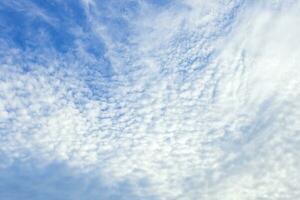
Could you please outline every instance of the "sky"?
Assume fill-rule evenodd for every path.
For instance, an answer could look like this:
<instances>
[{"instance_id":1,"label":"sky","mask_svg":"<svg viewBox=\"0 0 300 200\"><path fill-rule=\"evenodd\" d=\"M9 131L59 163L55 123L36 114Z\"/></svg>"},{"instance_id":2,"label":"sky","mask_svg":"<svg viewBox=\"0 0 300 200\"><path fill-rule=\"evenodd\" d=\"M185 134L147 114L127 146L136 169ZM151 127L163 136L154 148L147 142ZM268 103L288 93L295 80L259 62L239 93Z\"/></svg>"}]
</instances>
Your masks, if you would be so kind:
<instances>
[{"instance_id":1,"label":"sky","mask_svg":"<svg viewBox=\"0 0 300 200\"><path fill-rule=\"evenodd\" d=\"M295 0L61 0L0 0L0 200L206 200L300 200L300 45L300 2Z\"/></svg>"}]
</instances>

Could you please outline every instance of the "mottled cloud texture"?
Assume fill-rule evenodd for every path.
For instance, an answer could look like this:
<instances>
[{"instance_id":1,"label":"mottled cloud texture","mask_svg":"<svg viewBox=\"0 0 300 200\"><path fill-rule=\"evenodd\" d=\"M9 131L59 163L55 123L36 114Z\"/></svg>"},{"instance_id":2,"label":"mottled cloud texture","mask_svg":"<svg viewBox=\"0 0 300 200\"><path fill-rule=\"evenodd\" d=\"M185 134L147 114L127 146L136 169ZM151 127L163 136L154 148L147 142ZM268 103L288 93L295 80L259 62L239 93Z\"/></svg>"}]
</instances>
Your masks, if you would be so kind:
<instances>
[{"instance_id":1,"label":"mottled cloud texture","mask_svg":"<svg viewBox=\"0 0 300 200\"><path fill-rule=\"evenodd\" d=\"M300 46L300 2L291 0L248 1L244 0L161 0L130 0L126 1L92 0L71 1L5 0L0 2L0 200L45 200L49 199L80 200L142 200L296 200L300 199Z\"/></svg>"}]
</instances>

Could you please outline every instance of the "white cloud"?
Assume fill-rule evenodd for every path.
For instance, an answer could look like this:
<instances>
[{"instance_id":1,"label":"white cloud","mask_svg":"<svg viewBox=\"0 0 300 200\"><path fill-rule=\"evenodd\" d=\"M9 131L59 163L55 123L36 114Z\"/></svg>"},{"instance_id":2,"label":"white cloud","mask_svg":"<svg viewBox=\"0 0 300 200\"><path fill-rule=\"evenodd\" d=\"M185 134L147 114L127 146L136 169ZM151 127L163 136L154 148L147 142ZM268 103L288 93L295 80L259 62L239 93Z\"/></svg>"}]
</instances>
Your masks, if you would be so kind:
<instances>
[{"instance_id":1,"label":"white cloud","mask_svg":"<svg viewBox=\"0 0 300 200\"><path fill-rule=\"evenodd\" d=\"M1 151L12 159L37 159L44 164L56 161L65 161L70 166L104 177L107 184L113 185L125 180L130 182L139 196L155 195L160 199L195 199L199 198L212 199L298 199L300 189L297 183L299 176L299 138L300 124L296 121L300 118L299 89L300 83L298 65L300 48L296 44L300 29L296 26L299 20L298 3L290 7L281 0L278 5L286 9L274 9L275 4L245 3L234 1L222 2L184 1L157 11L145 4L140 7L147 10L138 21L126 21L132 29L128 42L116 41L109 35L110 27L99 23L96 16L89 13L89 19L108 48L107 56L112 62L116 74L112 82L107 82L99 76L99 84L107 88L108 98L94 98L81 73L83 64L58 55L42 54L43 64L29 63L28 56L36 53L26 52L22 57L20 52L12 50L4 55L1 67L0 93ZM34 70L29 73L19 72L19 66L27 64ZM118 47L123 48L120 54ZM179 4L187 6L179 8Z\"/></svg>"}]
</instances>

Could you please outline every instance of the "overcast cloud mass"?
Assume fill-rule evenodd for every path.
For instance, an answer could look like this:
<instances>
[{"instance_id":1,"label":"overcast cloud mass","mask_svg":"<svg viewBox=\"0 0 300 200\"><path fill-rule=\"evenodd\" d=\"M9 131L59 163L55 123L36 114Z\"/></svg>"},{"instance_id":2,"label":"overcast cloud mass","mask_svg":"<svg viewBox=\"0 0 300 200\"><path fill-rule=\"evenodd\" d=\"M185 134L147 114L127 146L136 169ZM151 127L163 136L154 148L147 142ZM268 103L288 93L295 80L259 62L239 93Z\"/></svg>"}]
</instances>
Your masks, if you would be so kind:
<instances>
[{"instance_id":1,"label":"overcast cloud mass","mask_svg":"<svg viewBox=\"0 0 300 200\"><path fill-rule=\"evenodd\" d=\"M300 200L300 2L296 0L0 0L0 200Z\"/></svg>"}]
</instances>

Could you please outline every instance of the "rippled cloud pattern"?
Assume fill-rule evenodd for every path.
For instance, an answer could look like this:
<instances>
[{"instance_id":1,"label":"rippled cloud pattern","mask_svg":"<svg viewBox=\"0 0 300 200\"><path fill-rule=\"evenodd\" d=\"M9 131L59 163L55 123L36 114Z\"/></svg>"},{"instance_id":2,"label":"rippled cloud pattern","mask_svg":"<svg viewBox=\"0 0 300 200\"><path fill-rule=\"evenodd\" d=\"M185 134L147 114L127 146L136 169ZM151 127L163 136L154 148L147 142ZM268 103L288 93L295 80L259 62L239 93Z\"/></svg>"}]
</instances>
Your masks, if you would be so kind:
<instances>
[{"instance_id":1,"label":"rippled cloud pattern","mask_svg":"<svg viewBox=\"0 0 300 200\"><path fill-rule=\"evenodd\" d=\"M300 27L300 1L293 0L140 0L1 0L0 5L0 200L190 200L300 200Z\"/></svg>"}]
</instances>

